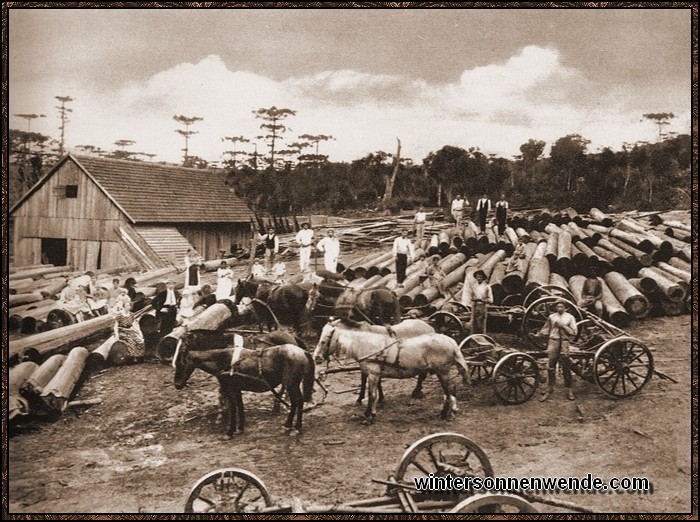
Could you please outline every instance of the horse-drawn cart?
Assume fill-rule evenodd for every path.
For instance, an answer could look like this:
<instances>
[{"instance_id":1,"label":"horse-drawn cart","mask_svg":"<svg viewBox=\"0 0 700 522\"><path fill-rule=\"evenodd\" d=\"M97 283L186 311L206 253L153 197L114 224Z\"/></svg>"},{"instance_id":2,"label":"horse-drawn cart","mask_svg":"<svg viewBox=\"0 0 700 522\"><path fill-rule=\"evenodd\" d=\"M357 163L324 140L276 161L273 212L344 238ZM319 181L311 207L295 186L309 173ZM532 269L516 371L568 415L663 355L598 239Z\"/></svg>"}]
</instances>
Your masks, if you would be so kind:
<instances>
[{"instance_id":1,"label":"horse-drawn cart","mask_svg":"<svg viewBox=\"0 0 700 522\"><path fill-rule=\"evenodd\" d=\"M568 502L518 491L513 493L488 493L474 488L471 479L478 478L482 480L495 475L492 466L485 452L475 443L466 437L456 433L439 433L424 437L413 444L405 451L393 475L386 480L372 479L375 483L387 486L384 495L374 498L324 505L304 505L300 499L274 503L263 481L253 473L240 468L226 468L213 471L199 479L186 498L184 512L189 513L249 513L264 514L313 513L343 513L347 514L370 513L380 514L401 513L538 513L536 503L587 513L592 511ZM420 481L424 479L428 481L419 488Z\"/></svg>"}]
</instances>

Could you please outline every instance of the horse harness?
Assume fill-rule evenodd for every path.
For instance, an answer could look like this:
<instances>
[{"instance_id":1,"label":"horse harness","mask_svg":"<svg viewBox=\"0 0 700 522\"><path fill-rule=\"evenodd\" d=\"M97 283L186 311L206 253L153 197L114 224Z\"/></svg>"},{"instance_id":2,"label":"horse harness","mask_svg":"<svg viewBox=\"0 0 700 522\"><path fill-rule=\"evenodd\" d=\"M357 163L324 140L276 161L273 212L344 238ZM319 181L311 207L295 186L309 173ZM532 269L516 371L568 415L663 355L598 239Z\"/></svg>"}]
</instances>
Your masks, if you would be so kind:
<instances>
[{"instance_id":1,"label":"horse harness","mask_svg":"<svg viewBox=\"0 0 700 522\"><path fill-rule=\"evenodd\" d=\"M257 356L257 361L258 375L256 376L236 371L236 365L240 362L240 358L243 348L243 337L238 334L234 334L234 349L230 365L229 374L232 377L236 375L250 379L256 379L263 382L271 392L275 398L287 407L290 407L287 403L267 380L264 376L262 366L262 357L267 349L258 350L256 349L253 350Z\"/></svg>"},{"instance_id":2,"label":"horse harness","mask_svg":"<svg viewBox=\"0 0 700 522\"><path fill-rule=\"evenodd\" d=\"M390 326L391 325L386 325L387 334L395 340L379 350L366 356L357 359L358 364L359 363L367 361L372 362L376 362L387 365L392 366L400 367L399 358L402 345L399 338ZM385 352L394 345L397 346L396 356L392 362L388 362L388 355L385 353L383 360L380 359L374 360L375 357ZM337 327L336 327L330 337L329 344L332 339L333 334L337 331Z\"/></svg>"}]
</instances>

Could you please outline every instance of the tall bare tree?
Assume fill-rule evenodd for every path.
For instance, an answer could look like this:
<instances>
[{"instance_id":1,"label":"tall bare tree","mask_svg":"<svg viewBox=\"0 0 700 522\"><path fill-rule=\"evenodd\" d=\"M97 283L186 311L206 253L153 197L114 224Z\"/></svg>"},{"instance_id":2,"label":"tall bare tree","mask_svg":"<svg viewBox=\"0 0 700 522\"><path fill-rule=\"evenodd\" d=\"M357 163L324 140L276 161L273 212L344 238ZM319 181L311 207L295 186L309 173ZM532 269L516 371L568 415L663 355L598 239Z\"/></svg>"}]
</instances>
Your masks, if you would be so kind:
<instances>
[{"instance_id":1,"label":"tall bare tree","mask_svg":"<svg viewBox=\"0 0 700 522\"><path fill-rule=\"evenodd\" d=\"M199 117L189 117L181 115L176 115L172 118L179 123L185 125L185 130L177 129L174 131L181 135L185 138L185 146L184 150L183 166L189 166L190 162L189 153L189 147L188 145L190 137L199 132L188 129L191 125L199 121L203 121L203 118Z\"/></svg>"},{"instance_id":2,"label":"tall bare tree","mask_svg":"<svg viewBox=\"0 0 700 522\"><path fill-rule=\"evenodd\" d=\"M59 157L63 157L64 153L65 141L65 134L66 124L70 121L68 118L68 113L72 112L72 109L66 107L66 103L70 102L75 101L72 97L68 96L55 96L55 98L61 102L61 105L56 107L59 111L59 115L61 120L60 133L61 131L58 153Z\"/></svg>"},{"instance_id":3,"label":"tall bare tree","mask_svg":"<svg viewBox=\"0 0 700 522\"><path fill-rule=\"evenodd\" d=\"M275 168L275 159L276 143L283 133L289 130L285 125L280 123L289 117L297 114L295 110L285 108L279 109L274 106L267 108L261 108L252 111L256 118L262 119L265 123L261 124L259 128L268 133L264 136L268 141L270 156L269 163L272 168Z\"/></svg>"}]
</instances>

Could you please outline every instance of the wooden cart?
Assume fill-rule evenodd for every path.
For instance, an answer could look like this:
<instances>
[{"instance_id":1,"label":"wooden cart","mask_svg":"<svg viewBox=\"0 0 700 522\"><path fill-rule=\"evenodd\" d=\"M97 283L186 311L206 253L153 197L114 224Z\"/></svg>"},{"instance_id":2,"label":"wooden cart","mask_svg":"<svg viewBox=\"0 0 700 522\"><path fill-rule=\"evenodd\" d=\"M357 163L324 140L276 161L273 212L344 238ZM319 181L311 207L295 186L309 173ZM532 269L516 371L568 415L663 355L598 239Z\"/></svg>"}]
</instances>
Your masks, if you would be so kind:
<instances>
[{"instance_id":1,"label":"wooden cart","mask_svg":"<svg viewBox=\"0 0 700 522\"><path fill-rule=\"evenodd\" d=\"M455 433L436 433L418 440L405 451L393 475L386 480L372 479L375 483L386 485L386 493L380 497L323 505L306 505L299 499L274 502L263 481L253 473L240 468L224 468L213 471L199 479L190 491L185 501L184 513L240 513L273 514L306 513L343 513L348 514L371 513L375 514L408 513L538 513L536 502L580 512L593 513L588 509L563 501L522 492L496 494L464 487L439 490L418 490L415 478L442 477L494 477L493 468L485 452L475 443L463 435Z\"/></svg>"}]
</instances>

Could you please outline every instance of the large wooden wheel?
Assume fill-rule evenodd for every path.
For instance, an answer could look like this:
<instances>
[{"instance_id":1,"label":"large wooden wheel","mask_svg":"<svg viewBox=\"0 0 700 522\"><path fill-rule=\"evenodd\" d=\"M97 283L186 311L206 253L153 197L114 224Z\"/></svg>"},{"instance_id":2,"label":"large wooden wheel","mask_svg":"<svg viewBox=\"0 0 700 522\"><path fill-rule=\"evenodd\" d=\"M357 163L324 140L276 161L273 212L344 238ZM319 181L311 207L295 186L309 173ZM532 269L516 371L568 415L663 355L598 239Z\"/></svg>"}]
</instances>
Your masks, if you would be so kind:
<instances>
[{"instance_id":1,"label":"large wooden wheel","mask_svg":"<svg viewBox=\"0 0 700 522\"><path fill-rule=\"evenodd\" d=\"M533 302L526 310L524 315L522 324L523 332L527 339L537 348L541 350L546 349L548 338L536 336L544 325L549 315L555 312L555 304L560 301L560 297L549 296L543 297ZM569 301L564 300L567 311L572 314L577 323L583 319L579 308Z\"/></svg>"},{"instance_id":2,"label":"large wooden wheel","mask_svg":"<svg viewBox=\"0 0 700 522\"><path fill-rule=\"evenodd\" d=\"M450 300L445 303L441 309L442 311L446 311L463 317L471 317L471 308L468 306L461 303L460 301Z\"/></svg>"},{"instance_id":3,"label":"large wooden wheel","mask_svg":"<svg viewBox=\"0 0 700 522\"><path fill-rule=\"evenodd\" d=\"M528 293L523 302L523 306L527 308L534 302L543 297L556 297L565 299L575 305L576 300L572 294L567 289L554 285L544 285L542 286L538 286Z\"/></svg>"},{"instance_id":4,"label":"large wooden wheel","mask_svg":"<svg viewBox=\"0 0 700 522\"><path fill-rule=\"evenodd\" d=\"M437 311L428 318L429 323L431 324L437 333L445 334L459 342L462 340L464 333L464 327L462 322L455 314L444 311Z\"/></svg>"},{"instance_id":5,"label":"large wooden wheel","mask_svg":"<svg viewBox=\"0 0 700 522\"><path fill-rule=\"evenodd\" d=\"M540 381L540 375L538 363L532 356L518 351L507 355L499 360L493 370L493 382L495 395L505 404L521 404L528 401L535 393Z\"/></svg>"},{"instance_id":6,"label":"large wooden wheel","mask_svg":"<svg viewBox=\"0 0 700 522\"><path fill-rule=\"evenodd\" d=\"M610 340L598 349L594 357L593 368L593 374L596 385L607 395L614 398L629 397L639 392L651 378L654 370L653 356L649 349L637 339L625 336Z\"/></svg>"},{"instance_id":7,"label":"large wooden wheel","mask_svg":"<svg viewBox=\"0 0 700 522\"><path fill-rule=\"evenodd\" d=\"M417 441L406 450L399 463L395 476L396 482L414 485L413 479L419 477L427 477L431 474L436 477L448 475L464 477L493 477L494 473L490 461L482 449L475 443L462 435L455 433L439 433L427 436ZM468 495L470 490L459 490L457 491L446 491L445 495ZM435 491L426 493L434 496Z\"/></svg>"},{"instance_id":8,"label":"large wooden wheel","mask_svg":"<svg viewBox=\"0 0 700 522\"><path fill-rule=\"evenodd\" d=\"M516 495L503 493L499 494L493 494L485 493L471 496L456 505L449 513L477 513L481 514L492 513L514 514L525 513L538 513L539 511L528 501Z\"/></svg>"},{"instance_id":9,"label":"large wooden wheel","mask_svg":"<svg viewBox=\"0 0 700 522\"><path fill-rule=\"evenodd\" d=\"M252 473L238 468L227 468L214 471L204 476L195 484L187 498L184 513L255 513L271 505L271 500L268 492L262 480Z\"/></svg>"}]
</instances>

